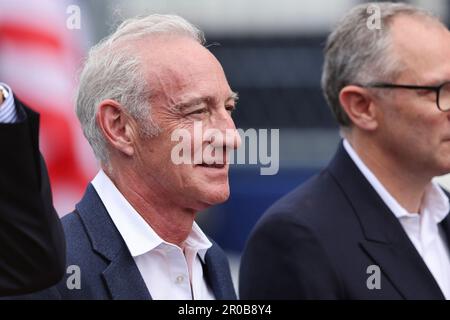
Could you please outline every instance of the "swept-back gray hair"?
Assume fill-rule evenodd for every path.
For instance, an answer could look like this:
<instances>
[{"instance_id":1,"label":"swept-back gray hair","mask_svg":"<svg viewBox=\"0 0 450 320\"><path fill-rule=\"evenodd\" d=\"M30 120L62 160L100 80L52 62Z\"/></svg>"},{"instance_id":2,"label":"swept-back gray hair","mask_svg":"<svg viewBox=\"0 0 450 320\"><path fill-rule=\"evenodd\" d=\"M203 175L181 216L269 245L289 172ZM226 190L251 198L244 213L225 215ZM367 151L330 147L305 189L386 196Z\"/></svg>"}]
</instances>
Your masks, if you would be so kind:
<instances>
[{"instance_id":1,"label":"swept-back gray hair","mask_svg":"<svg viewBox=\"0 0 450 320\"><path fill-rule=\"evenodd\" d=\"M109 154L106 142L96 120L96 115L100 102L106 99L111 99L122 105L126 112L132 116L138 122L143 133L147 135L156 135L159 130L150 117L150 107L149 103L150 91L139 56L133 46L133 41L153 35L177 35L190 37L199 43L204 45L204 37L202 32L186 20L176 15L160 15L155 14L142 17L134 18L126 20L110 35L91 48L80 75L79 85L76 95L76 112L85 136L92 147L96 158L102 163L108 163Z\"/></svg>"},{"instance_id":2,"label":"swept-back gray hair","mask_svg":"<svg viewBox=\"0 0 450 320\"><path fill-rule=\"evenodd\" d=\"M322 89L326 99L340 125L347 128L351 125L351 121L341 106L339 99L340 92L347 84L365 84L375 81L394 81L403 70L404 66L392 50L390 32L390 26L394 18L399 15L417 16L428 19L440 21L428 11L403 3L381 2L373 2L356 6L338 23L333 32L329 35L325 48L325 58L322 76ZM376 7L380 14L380 29L369 28L368 21L372 14L370 8Z\"/></svg>"}]
</instances>

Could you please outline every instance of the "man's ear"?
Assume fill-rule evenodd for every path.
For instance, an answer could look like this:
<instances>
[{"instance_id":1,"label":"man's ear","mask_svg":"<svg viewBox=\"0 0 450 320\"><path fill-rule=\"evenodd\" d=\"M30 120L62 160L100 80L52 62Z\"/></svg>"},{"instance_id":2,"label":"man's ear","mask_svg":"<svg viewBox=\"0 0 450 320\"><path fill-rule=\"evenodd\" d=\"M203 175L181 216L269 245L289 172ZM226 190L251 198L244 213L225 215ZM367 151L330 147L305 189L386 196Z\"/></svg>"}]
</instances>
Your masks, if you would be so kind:
<instances>
[{"instance_id":1,"label":"man's ear","mask_svg":"<svg viewBox=\"0 0 450 320\"><path fill-rule=\"evenodd\" d=\"M354 126L358 127L363 130L374 131L378 126L378 121L376 115L376 108L372 97L366 88L353 85L350 85L343 88L340 93L339 98L341 105L352 122Z\"/></svg>"},{"instance_id":2,"label":"man's ear","mask_svg":"<svg viewBox=\"0 0 450 320\"><path fill-rule=\"evenodd\" d=\"M98 111L96 116L96 120L106 140L112 147L128 156L132 156L134 153L134 142L133 126L134 124L132 120L124 111L122 106L118 102L108 99L101 102L98 107Z\"/></svg>"}]
</instances>

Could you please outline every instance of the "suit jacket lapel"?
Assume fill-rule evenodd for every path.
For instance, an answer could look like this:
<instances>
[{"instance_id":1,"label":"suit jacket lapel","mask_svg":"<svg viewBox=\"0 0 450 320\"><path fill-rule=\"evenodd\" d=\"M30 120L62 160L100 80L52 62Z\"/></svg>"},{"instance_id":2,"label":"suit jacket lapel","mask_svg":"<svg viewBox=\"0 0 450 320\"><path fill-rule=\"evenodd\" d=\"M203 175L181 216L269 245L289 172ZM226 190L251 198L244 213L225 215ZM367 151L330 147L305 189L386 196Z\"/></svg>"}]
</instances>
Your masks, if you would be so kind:
<instances>
[{"instance_id":1,"label":"suit jacket lapel","mask_svg":"<svg viewBox=\"0 0 450 320\"><path fill-rule=\"evenodd\" d=\"M93 250L106 259L109 263L108 267L103 271L102 275L113 299L134 299L138 300L151 299L150 295L143 279L125 243L92 185L89 185L85 194L81 202L77 204L76 208L82 220L92 244Z\"/></svg>"},{"instance_id":2,"label":"suit jacket lapel","mask_svg":"<svg viewBox=\"0 0 450 320\"><path fill-rule=\"evenodd\" d=\"M440 226L445 236L446 243L449 249L450 247L450 213L440 224ZM448 195L447 191L446 194Z\"/></svg>"},{"instance_id":3,"label":"suit jacket lapel","mask_svg":"<svg viewBox=\"0 0 450 320\"><path fill-rule=\"evenodd\" d=\"M405 299L445 299L437 283L396 217L389 209L356 166L347 153L341 143L338 151L328 169L348 198L362 227L365 238L360 244L363 249L375 262L380 268L385 276Z\"/></svg>"},{"instance_id":4,"label":"suit jacket lapel","mask_svg":"<svg viewBox=\"0 0 450 320\"><path fill-rule=\"evenodd\" d=\"M223 252L219 249L217 245L213 242L213 246L208 250L205 256L204 270L207 281L213 291L214 295L217 300L236 300L236 294L233 286L228 263Z\"/></svg>"},{"instance_id":5,"label":"suit jacket lapel","mask_svg":"<svg viewBox=\"0 0 450 320\"><path fill-rule=\"evenodd\" d=\"M128 250L120 250L118 254L104 271L102 275L113 299L116 300L148 300L152 298L137 268L133 259Z\"/></svg>"}]
</instances>

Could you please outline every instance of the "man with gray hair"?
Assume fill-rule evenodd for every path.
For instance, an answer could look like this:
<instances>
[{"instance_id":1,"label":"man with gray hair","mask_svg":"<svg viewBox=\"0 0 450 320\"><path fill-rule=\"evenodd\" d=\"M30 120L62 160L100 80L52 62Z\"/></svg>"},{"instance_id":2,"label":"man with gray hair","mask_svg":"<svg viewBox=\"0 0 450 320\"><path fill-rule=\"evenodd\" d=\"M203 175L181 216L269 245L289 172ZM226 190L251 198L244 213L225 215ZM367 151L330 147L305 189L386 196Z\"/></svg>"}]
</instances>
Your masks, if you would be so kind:
<instances>
[{"instance_id":1,"label":"man with gray hair","mask_svg":"<svg viewBox=\"0 0 450 320\"><path fill-rule=\"evenodd\" d=\"M198 212L226 200L229 195L227 151L237 147L240 141L231 114L235 107L237 96L230 88L219 61L203 46L203 33L181 17L173 15L150 15L124 21L114 33L92 48L81 73L77 101L77 113L85 135L101 164L101 170L89 185L83 198L74 211L62 219L66 237L68 274L58 285L36 295L31 298L82 299L236 299L228 263L223 251L203 233L194 220ZM207 147L223 154L223 160L212 162L206 160L176 165L172 158L173 148L176 142L171 135L178 130L191 133L189 143L192 147L192 154L202 154ZM196 135L193 124L200 124L203 131L212 130L224 133L225 139L220 140Z\"/></svg>"},{"instance_id":2,"label":"man with gray hair","mask_svg":"<svg viewBox=\"0 0 450 320\"><path fill-rule=\"evenodd\" d=\"M340 126L343 139L331 163L320 173L279 201L267 212L251 235L241 262L240 289L241 298L252 299L450 299L450 224L448 195L431 179L450 171L450 32L437 18L422 10L405 4L384 2L363 4L352 9L337 26L328 39L325 50L325 61L322 81L323 91ZM379 29L371 24L371 19L380 17Z\"/></svg>"}]
</instances>

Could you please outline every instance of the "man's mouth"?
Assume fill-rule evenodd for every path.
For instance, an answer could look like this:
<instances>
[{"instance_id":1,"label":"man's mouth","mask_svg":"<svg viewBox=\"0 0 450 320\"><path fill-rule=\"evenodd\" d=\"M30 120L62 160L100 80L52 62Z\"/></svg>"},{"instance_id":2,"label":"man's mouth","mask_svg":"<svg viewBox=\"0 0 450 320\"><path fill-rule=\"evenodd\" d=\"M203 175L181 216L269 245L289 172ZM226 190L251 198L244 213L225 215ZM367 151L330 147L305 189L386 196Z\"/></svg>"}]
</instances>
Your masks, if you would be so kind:
<instances>
[{"instance_id":1,"label":"man's mouth","mask_svg":"<svg viewBox=\"0 0 450 320\"><path fill-rule=\"evenodd\" d=\"M226 165L225 163L219 164L221 163L206 164L208 163L201 163L203 164L199 164L199 166L207 168L221 169L225 167Z\"/></svg>"}]
</instances>

